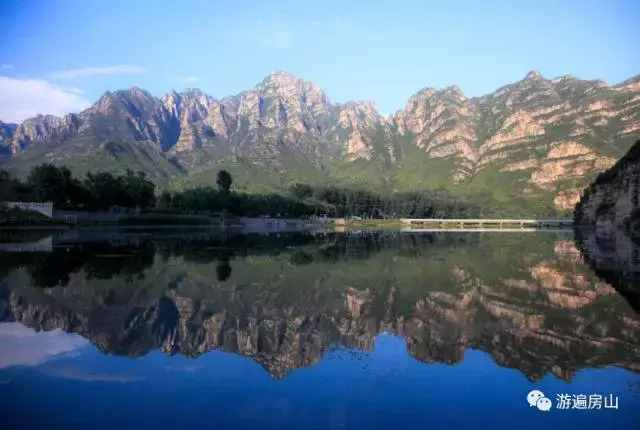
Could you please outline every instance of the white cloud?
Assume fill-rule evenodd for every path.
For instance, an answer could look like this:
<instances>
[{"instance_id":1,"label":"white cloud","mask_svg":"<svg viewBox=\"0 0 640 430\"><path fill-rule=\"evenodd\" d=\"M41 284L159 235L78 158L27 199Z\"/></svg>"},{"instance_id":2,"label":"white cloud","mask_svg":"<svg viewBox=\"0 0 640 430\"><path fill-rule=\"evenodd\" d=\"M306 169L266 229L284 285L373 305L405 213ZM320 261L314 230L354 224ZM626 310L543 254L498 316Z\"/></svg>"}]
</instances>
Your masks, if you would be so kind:
<instances>
[{"instance_id":1,"label":"white cloud","mask_svg":"<svg viewBox=\"0 0 640 430\"><path fill-rule=\"evenodd\" d=\"M90 102L81 95L78 89L61 87L39 79L19 79L0 75L0 120L7 122L19 122L39 114L51 114L60 116L70 112L77 112L89 106Z\"/></svg>"},{"instance_id":2,"label":"white cloud","mask_svg":"<svg viewBox=\"0 0 640 430\"><path fill-rule=\"evenodd\" d=\"M133 65L112 65L114 66L94 67L87 67L63 70L52 74L52 77L56 79L71 79L87 77L100 76L127 75L136 75L143 74L147 71L144 67Z\"/></svg>"},{"instance_id":3,"label":"white cloud","mask_svg":"<svg viewBox=\"0 0 640 430\"><path fill-rule=\"evenodd\" d=\"M200 81L200 79L198 77L194 76L187 76L181 79L186 84L192 84Z\"/></svg>"},{"instance_id":4,"label":"white cloud","mask_svg":"<svg viewBox=\"0 0 640 430\"><path fill-rule=\"evenodd\" d=\"M0 369L15 366L37 366L59 356L72 353L88 345L88 341L77 335L66 333L58 329L46 332L38 332L21 324L15 323L0 323Z\"/></svg>"},{"instance_id":5,"label":"white cloud","mask_svg":"<svg viewBox=\"0 0 640 430\"><path fill-rule=\"evenodd\" d=\"M79 335L71 333L67 333L60 329L49 331L38 331L16 322L0 323L0 370L17 366L36 367L44 374L59 378L89 382L106 382L123 383L139 381L143 379L129 374L109 372L102 372L86 364L67 360L63 361L57 360L62 358L66 359L80 357L84 349L89 346L90 342ZM0 383L6 383L11 382L6 380Z\"/></svg>"}]
</instances>

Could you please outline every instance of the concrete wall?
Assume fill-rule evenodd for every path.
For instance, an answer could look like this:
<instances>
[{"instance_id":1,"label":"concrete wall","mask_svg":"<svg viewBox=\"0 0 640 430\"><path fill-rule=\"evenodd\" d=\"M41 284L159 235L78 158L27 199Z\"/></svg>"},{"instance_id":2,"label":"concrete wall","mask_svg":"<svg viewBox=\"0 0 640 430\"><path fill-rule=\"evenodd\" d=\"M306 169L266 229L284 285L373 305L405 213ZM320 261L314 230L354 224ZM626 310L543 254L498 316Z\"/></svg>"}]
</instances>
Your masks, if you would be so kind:
<instances>
[{"instance_id":1,"label":"concrete wall","mask_svg":"<svg viewBox=\"0 0 640 430\"><path fill-rule=\"evenodd\" d=\"M81 211L59 210L55 210L55 220L69 224L75 224L79 222L115 222L128 215L127 213L113 212L95 212Z\"/></svg>"},{"instance_id":2,"label":"concrete wall","mask_svg":"<svg viewBox=\"0 0 640 430\"><path fill-rule=\"evenodd\" d=\"M50 218L54 217L53 216L53 202L1 202L0 206L3 206L7 208L17 208L23 210L28 210L40 213Z\"/></svg>"}]
</instances>

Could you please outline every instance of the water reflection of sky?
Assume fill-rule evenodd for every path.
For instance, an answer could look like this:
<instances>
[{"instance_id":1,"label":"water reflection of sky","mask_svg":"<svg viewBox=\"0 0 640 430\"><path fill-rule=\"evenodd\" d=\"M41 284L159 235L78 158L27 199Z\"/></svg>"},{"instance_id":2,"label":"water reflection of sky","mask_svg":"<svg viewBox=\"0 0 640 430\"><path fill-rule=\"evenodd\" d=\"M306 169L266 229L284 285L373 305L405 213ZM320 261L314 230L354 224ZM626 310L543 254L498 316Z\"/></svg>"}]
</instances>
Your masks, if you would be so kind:
<instances>
[{"instance_id":1,"label":"water reflection of sky","mask_svg":"<svg viewBox=\"0 0 640 430\"><path fill-rule=\"evenodd\" d=\"M38 332L19 323L0 323L0 369L15 366L34 366L39 365L59 356L72 353L88 345L88 341L77 335L69 334L59 329L46 332Z\"/></svg>"},{"instance_id":2,"label":"water reflection of sky","mask_svg":"<svg viewBox=\"0 0 640 430\"><path fill-rule=\"evenodd\" d=\"M0 404L11 428L106 428L273 428L283 429L342 428L565 428L635 428L640 421L640 375L618 368L580 370L569 383L549 374L537 383L529 381L520 371L500 367L484 352L467 350L463 361L456 365L421 363L407 354L404 339L388 334L378 335L372 353L339 348L329 351L317 365L295 370L281 380L275 379L251 359L216 350L193 359L178 355L172 356L156 351L136 359L104 354L78 336L57 330L37 333L17 323L0 324L1 389ZM534 387L553 397L557 393L614 393L620 397L620 409L595 411L551 411L546 414L528 407L525 396Z\"/></svg>"}]
</instances>

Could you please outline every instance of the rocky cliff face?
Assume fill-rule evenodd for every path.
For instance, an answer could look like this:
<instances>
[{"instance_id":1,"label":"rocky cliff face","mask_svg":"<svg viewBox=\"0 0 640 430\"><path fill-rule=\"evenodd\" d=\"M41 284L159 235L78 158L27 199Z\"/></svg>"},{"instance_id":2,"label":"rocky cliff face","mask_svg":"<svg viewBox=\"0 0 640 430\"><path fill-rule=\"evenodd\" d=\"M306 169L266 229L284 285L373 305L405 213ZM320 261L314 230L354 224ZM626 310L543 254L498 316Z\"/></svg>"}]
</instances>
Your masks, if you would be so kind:
<instances>
[{"instance_id":1,"label":"rocky cliff face","mask_svg":"<svg viewBox=\"0 0 640 430\"><path fill-rule=\"evenodd\" d=\"M11 155L11 144L17 125L4 123L0 120L0 158L7 157Z\"/></svg>"},{"instance_id":2,"label":"rocky cliff face","mask_svg":"<svg viewBox=\"0 0 640 430\"><path fill-rule=\"evenodd\" d=\"M613 87L608 87L601 81L585 81L566 76L552 80L545 79L539 73L531 72L521 81L506 86L487 96L467 99L456 86L440 91L429 89L419 92L395 118L400 134L412 134L416 144L436 158L453 157L457 163L452 179L459 181L481 175L487 171L518 174L522 193L533 195L542 191L552 193L556 208L570 210L575 205L587 178L611 166L638 134L640 102L636 79Z\"/></svg>"},{"instance_id":3,"label":"rocky cliff face","mask_svg":"<svg viewBox=\"0 0 640 430\"><path fill-rule=\"evenodd\" d=\"M441 90L423 89L410 98L404 109L387 118L380 115L372 104L367 102L331 103L325 93L315 85L283 72L277 72L268 76L254 88L234 96L217 100L197 90L169 93L160 100L137 88L107 93L93 106L77 115L68 115L63 118L40 116L26 121L1 139L14 156L4 166L21 171L41 161L88 165L94 160L93 168L119 168L119 163L105 163L103 159L133 163L148 169L141 159L165 160L158 164L164 177L183 176L190 178L227 163L240 163L246 168L256 165L267 168L274 176L309 182L332 173L331 167L337 163L377 163L385 169L367 182L377 187L380 175L389 178L384 184L394 190L436 186L430 178L431 162L445 162L446 170L440 171L438 184L460 190L472 188L494 193L497 183L504 194L544 200L559 210L572 210L584 186L598 173L611 166L640 135L640 78L636 77L615 86L607 86L603 81L586 81L567 76L549 80L532 71L522 80L480 98L468 98L455 86ZM411 161L416 162L410 175L406 171ZM94 156L81 148L91 146Z\"/></svg>"},{"instance_id":4,"label":"rocky cliff face","mask_svg":"<svg viewBox=\"0 0 640 430\"><path fill-rule=\"evenodd\" d=\"M400 135L409 136L418 147L422 149L432 158L454 157L457 161L456 169L452 174L453 179L459 181L472 175L479 158L476 124L479 113L477 104L466 98L458 87L450 87L440 91L430 88L424 89L411 97L403 111L398 112L393 118Z\"/></svg>"},{"instance_id":5,"label":"rocky cliff face","mask_svg":"<svg viewBox=\"0 0 640 430\"><path fill-rule=\"evenodd\" d=\"M132 141L149 141L158 145L161 150L167 150L173 146L178 135L177 118L171 115L162 102L147 92L136 87L132 88L126 91L109 92L102 96L95 105L84 111L78 117L80 124L77 134L93 136L100 140L111 140L116 139Z\"/></svg>"},{"instance_id":6,"label":"rocky cliff face","mask_svg":"<svg viewBox=\"0 0 640 430\"><path fill-rule=\"evenodd\" d=\"M75 135L78 131L79 119L77 115L69 114L62 118L50 115L42 115L26 120L17 127L10 142L11 150L14 155L27 148L32 145L56 145Z\"/></svg>"},{"instance_id":7,"label":"rocky cliff face","mask_svg":"<svg viewBox=\"0 0 640 430\"><path fill-rule=\"evenodd\" d=\"M596 179L585 191L576 208L575 219L578 224L594 226L599 229L610 230L621 227L631 230L632 234L637 234L640 217L640 141L638 141L623 158L608 170L600 174Z\"/></svg>"},{"instance_id":8,"label":"rocky cliff face","mask_svg":"<svg viewBox=\"0 0 640 430\"><path fill-rule=\"evenodd\" d=\"M593 183L586 188L575 210L575 221L581 228L577 230L578 243L587 260L601 277L609 282L625 295L636 309L640 309L640 248L639 244L640 232L640 142L638 140L625 156L612 167L599 175Z\"/></svg>"},{"instance_id":9,"label":"rocky cliff face","mask_svg":"<svg viewBox=\"0 0 640 430\"><path fill-rule=\"evenodd\" d=\"M218 101L198 90L192 90L182 93L171 92L162 99L162 103L176 122L179 130L173 150L178 153L185 151L192 151L216 137L224 139L228 138L230 119L223 115L224 109Z\"/></svg>"}]
</instances>

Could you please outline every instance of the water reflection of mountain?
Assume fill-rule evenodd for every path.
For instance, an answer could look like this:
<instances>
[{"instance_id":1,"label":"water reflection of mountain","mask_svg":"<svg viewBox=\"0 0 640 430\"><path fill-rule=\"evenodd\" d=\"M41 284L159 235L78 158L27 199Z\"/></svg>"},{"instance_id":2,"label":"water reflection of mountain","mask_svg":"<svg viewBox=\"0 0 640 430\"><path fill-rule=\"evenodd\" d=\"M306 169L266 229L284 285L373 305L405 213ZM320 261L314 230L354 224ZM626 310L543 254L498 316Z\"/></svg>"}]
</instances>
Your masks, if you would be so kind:
<instances>
[{"instance_id":1,"label":"water reflection of mountain","mask_svg":"<svg viewBox=\"0 0 640 430\"><path fill-rule=\"evenodd\" d=\"M318 234L234 235L204 234L156 235L105 235L72 240L54 236L52 253L1 255L0 320L17 321L37 329L60 329L81 334L106 352L137 357L159 347L165 352L197 356L217 347L251 357L277 377L320 360L326 350L336 345L366 350L373 348L374 337L383 330L404 336L410 354L424 362L459 363L468 347L488 351L500 365L519 369L533 380L549 372L568 380L577 369L609 365L640 371L640 317L614 289L598 279L583 261L570 236L548 233L510 235L502 234Z\"/></svg>"}]
</instances>

